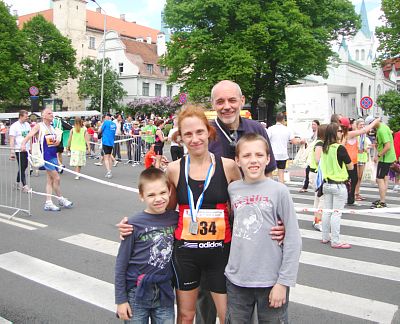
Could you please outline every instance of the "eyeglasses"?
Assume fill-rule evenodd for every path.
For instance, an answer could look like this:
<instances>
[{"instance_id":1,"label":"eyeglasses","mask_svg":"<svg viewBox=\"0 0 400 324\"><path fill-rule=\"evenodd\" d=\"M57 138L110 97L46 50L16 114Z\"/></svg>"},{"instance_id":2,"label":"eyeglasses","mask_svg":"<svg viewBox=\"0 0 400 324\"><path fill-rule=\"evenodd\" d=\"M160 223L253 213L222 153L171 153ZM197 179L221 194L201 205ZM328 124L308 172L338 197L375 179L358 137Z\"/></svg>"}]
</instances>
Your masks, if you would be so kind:
<instances>
[{"instance_id":1,"label":"eyeglasses","mask_svg":"<svg viewBox=\"0 0 400 324\"><path fill-rule=\"evenodd\" d=\"M337 132L343 133L343 130L342 129L338 129Z\"/></svg>"}]
</instances>

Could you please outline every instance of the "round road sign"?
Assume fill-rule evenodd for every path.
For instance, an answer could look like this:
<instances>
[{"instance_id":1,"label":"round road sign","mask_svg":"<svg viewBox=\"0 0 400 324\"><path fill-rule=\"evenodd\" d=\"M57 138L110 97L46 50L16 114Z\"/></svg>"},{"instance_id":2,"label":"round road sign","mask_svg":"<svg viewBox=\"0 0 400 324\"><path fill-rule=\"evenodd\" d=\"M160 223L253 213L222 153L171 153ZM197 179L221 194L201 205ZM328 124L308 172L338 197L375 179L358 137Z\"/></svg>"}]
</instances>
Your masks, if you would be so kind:
<instances>
[{"instance_id":1,"label":"round road sign","mask_svg":"<svg viewBox=\"0 0 400 324\"><path fill-rule=\"evenodd\" d=\"M31 96L37 96L39 94L39 90L36 86L32 86L29 88L29 92Z\"/></svg>"},{"instance_id":2,"label":"round road sign","mask_svg":"<svg viewBox=\"0 0 400 324\"><path fill-rule=\"evenodd\" d=\"M179 97L179 101L181 104L185 104L187 100L187 94L185 93L181 93Z\"/></svg>"},{"instance_id":3,"label":"round road sign","mask_svg":"<svg viewBox=\"0 0 400 324\"><path fill-rule=\"evenodd\" d=\"M373 105L373 100L369 96L365 96L361 98L360 103L360 107L365 110L366 110L370 109Z\"/></svg>"}]
</instances>

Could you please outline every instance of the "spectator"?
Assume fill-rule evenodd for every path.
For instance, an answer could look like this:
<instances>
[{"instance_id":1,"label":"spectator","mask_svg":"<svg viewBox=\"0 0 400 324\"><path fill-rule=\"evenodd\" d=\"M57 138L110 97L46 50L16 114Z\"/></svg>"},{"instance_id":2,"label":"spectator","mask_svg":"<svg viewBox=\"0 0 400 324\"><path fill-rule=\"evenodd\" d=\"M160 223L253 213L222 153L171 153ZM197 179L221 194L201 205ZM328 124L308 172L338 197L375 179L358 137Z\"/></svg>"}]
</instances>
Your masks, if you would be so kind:
<instances>
[{"instance_id":1,"label":"spectator","mask_svg":"<svg viewBox=\"0 0 400 324\"><path fill-rule=\"evenodd\" d=\"M75 168L75 172L80 173L81 167L86 165L86 151L90 151L89 141L88 134L86 129L83 125L83 121L80 117L76 117L73 129L71 130L67 146L67 150L71 151L70 166ZM76 175L74 180L79 180L81 176Z\"/></svg>"}]
</instances>

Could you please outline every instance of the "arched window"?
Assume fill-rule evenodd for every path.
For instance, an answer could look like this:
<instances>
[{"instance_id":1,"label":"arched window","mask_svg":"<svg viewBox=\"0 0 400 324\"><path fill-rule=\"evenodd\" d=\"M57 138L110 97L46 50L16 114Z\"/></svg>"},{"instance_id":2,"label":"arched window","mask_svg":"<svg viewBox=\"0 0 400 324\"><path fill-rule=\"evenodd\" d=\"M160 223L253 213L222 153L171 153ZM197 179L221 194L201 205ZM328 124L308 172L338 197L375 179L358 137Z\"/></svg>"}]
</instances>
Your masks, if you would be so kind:
<instances>
[{"instance_id":1,"label":"arched window","mask_svg":"<svg viewBox=\"0 0 400 324\"><path fill-rule=\"evenodd\" d=\"M356 58L355 58L357 62L359 59L359 50L356 50Z\"/></svg>"},{"instance_id":2,"label":"arched window","mask_svg":"<svg viewBox=\"0 0 400 324\"><path fill-rule=\"evenodd\" d=\"M361 59L362 61L365 60L365 51L363 48L361 51Z\"/></svg>"}]
</instances>

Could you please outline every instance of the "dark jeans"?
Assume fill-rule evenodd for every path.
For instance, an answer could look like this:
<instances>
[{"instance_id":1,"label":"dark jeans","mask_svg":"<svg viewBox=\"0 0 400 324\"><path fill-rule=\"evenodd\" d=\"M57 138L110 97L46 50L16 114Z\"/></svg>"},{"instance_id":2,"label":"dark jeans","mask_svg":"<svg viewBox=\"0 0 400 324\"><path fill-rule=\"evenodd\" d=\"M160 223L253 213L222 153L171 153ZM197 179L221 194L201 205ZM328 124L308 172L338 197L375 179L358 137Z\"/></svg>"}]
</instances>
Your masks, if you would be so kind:
<instances>
[{"instance_id":1,"label":"dark jeans","mask_svg":"<svg viewBox=\"0 0 400 324\"><path fill-rule=\"evenodd\" d=\"M349 179L351 180L351 185L348 191L348 196L347 203L349 204L353 204L355 201L355 190L358 180L357 168L357 164L354 164L354 169L352 170L348 170Z\"/></svg>"},{"instance_id":2,"label":"dark jeans","mask_svg":"<svg viewBox=\"0 0 400 324\"><path fill-rule=\"evenodd\" d=\"M114 143L113 152L114 153L112 153L114 157L120 160L121 160L120 145L120 143ZM121 136L117 135L116 134L115 139L116 141L121 139Z\"/></svg>"},{"instance_id":3,"label":"dark jeans","mask_svg":"<svg viewBox=\"0 0 400 324\"><path fill-rule=\"evenodd\" d=\"M5 133L1 133L0 135L1 139L1 145L6 145L5 141L6 139L6 134Z\"/></svg>"},{"instance_id":4,"label":"dark jeans","mask_svg":"<svg viewBox=\"0 0 400 324\"><path fill-rule=\"evenodd\" d=\"M306 189L307 191L309 184L309 180L310 166L307 166L305 170L305 178L302 189Z\"/></svg>"},{"instance_id":5,"label":"dark jeans","mask_svg":"<svg viewBox=\"0 0 400 324\"><path fill-rule=\"evenodd\" d=\"M15 154L18 164L18 168L17 179L16 181L17 183L22 182L22 185L25 186L26 184L26 177L25 173L28 166L28 153L26 152L16 152Z\"/></svg>"},{"instance_id":6,"label":"dark jeans","mask_svg":"<svg viewBox=\"0 0 400 324\"><path fill-rule=\"evenodd\" d=\"M129 321L125 321L125 323L140 324L147 324L150 317L151 319L151 323L158 324L173 324L175 316L174 311L174 305L168 306L161 306L160 304L159 291L158 287L154 285L152 291L146 291L145 296L139 300L136 300L135 295L136 287L132 288L128 293L128 301L132 311L133 317Z\"/></svg>"},{"instance_id":7,"label":"dark jeans","mask_svg":"<svg viewBox=\"0 0 400 324\"><path fill-rule=\"evenodd\" d=\"M251 322L251 318L255 309L255 306L257 306L258 323L266 323L277 324L288 323L288 316L289 288L287 288L286 297L286 302L281 308L270 308L268 300L272 287L266 288L246 288L237 286L233 284L227 279L226 283L227 285L228 303L227 308L226 323L233 324L243 324Z\"/></svg>"},{"instance_id":8,"label":"dark jeans","mask_svg":"<svg viewBox=\"0 0 400 324\"><path fill-rule=\"evenodd\" d=\"M133 142L134 141L130 140L126 142L127 148L128 162L132 161L132 148Z\"/></svg>"},{"instance_id":9,"label":"dark jeans","mask_svg":"<svg viewBox=\"0 0 400 324\"><path fill-rule=\"evenodd\" d=\"M170 150L171 156L173 161L177 160L183 157L184 153L184 151L183 147L177 146L171 146Z\"/></svg>"}]
</instances>

